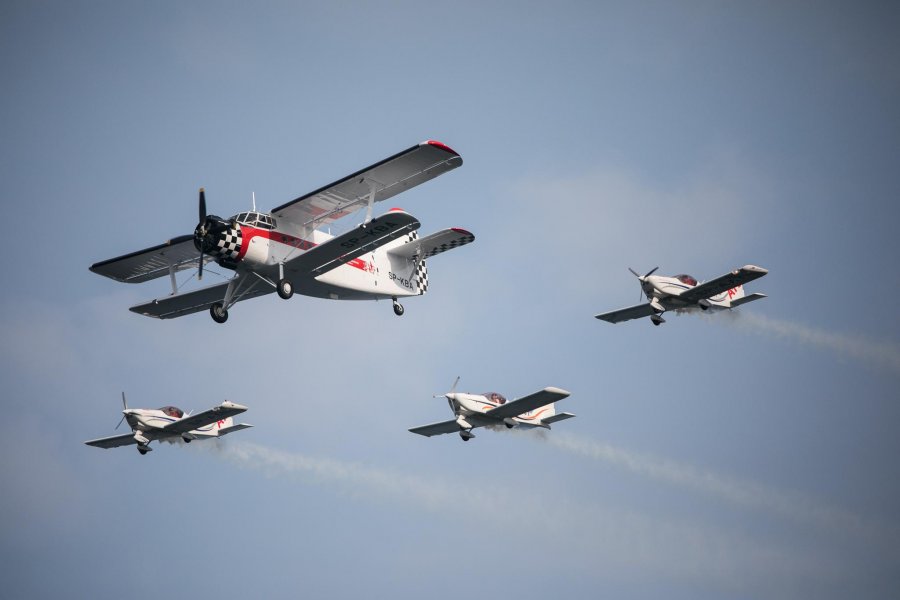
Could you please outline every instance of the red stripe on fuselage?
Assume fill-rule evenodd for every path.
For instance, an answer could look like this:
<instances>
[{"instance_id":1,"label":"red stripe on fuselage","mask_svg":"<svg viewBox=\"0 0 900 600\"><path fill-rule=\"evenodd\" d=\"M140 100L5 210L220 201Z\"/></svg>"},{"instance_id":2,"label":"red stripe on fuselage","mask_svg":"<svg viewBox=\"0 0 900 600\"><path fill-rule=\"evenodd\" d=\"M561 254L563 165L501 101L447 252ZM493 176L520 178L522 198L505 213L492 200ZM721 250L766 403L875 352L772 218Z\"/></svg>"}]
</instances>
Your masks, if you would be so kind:
<instances>
[{"instance_id":1,"label":"red stripe on fuselage","mask_svg":"<svg viewBox=\"0 0 900 600\"><path fill-rule=\"evenodd\" d=\"M314 242L306 240L275 230L268 230L256 228L246 225L238 224L241 229L242 242L238 257L239 261L243 259L249 247L250 241L256 237L261 237L305 252L317 246ZM345 264L364 271L375 272L374 264L366 262L359 258L355 258Z\"/></svg>"}]
</instances>

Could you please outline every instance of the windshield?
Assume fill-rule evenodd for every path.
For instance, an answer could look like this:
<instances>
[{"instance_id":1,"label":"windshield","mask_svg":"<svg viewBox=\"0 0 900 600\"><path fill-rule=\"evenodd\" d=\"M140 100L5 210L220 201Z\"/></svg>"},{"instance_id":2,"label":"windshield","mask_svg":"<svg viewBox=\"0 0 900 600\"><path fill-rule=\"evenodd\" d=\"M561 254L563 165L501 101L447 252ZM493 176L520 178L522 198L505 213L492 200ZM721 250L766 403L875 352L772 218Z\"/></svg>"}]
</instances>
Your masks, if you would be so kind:
<instances>
[{"instance_id":1,"label":"windshield","mask_svg":"<svg viewBox=\"0 0 900 600\"><path fill-rule=\"evenodd\" d=\"M168 416L180 419L183 417L184 413L181 409L173 406L165 406L159 409Z\"/></svg>"},{"instance_id":2,"label":"windshield","mask_svg":"<svg viewBox=\"0 0 900 600\"><path fill-rule=\"evenodd\" d=\"M674 277L685 284L693 287L697 285L697 281L694 277L685 274L681 274Z\"/></svg>"},{"instance_id":3,"label":"windshield","mask_svg":"<svg viewBox=\"0 0 900 600\"><path fill-rule=\"evenodd\" d=\"M490 402L497 404L505 404L506 398L502 395L498 393L494 392L487 392L483 394Z\"/></svg>"}]
</instances>

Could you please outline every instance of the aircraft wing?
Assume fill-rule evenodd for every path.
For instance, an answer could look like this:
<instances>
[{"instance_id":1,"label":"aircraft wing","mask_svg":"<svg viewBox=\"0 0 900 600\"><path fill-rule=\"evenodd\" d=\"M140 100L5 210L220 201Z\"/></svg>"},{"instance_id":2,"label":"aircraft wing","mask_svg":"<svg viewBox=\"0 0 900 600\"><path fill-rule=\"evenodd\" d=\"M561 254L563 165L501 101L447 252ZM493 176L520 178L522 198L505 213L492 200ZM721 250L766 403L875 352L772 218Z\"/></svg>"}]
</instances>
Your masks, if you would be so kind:
<instances>
[{"instance_id":1,"label":"aircraft wing","mask_svg":"<svg viewBox=\"0 0 900 600\"><path fill-rule=\"evenodd\" d=\"M214 303L223 301L228 285L228 281L184 293L168 296L131 307L130 311L146 316L162 319L175 318L209 309ZM237 276L241 279L235 286L235 301L240 301L261 296L274 292L275 288L257 277L245 273Z\"/></svg>"},{"instance_id":2,"label":"aircraft wing","mask_svg":"<svg viewBox=\"0 0 900 600\"><path fill-rule=\"evenodd\" d=\"M409 429L410 432L429 437L442 434L452 433L456 433L460 431L460 426L454 418L450 420L444 421L416 427Z\"/></svg>"},{"instance_id":3,"label":"aircraft wing","mask_svg":"<svg viewBox=\"0 0 900 600\"><path fill-rule=\"evenodd\" d=\"M521 398L506 403L488 411L484 415L501 419L511 417L515 417L519 415L562 399L570 395L568 391L553 387L547 387L542 390Z\"/></svg>"},{"instance_id":4,"label":"aircraft wing","mask_svg":"<svg viewBox=\"0 0 900 600\"><path fill-rule=\"evenodd\" d=\"M421 224L416 218L402 210L396 209L387 213L317 246L289 261L285 267L291 272L322 274L392 241L419 228Z\"/></svg>"},{"instance_id":5,"label":"aircraft wing","mask_svg":"<svg viewBox=\"0 0 900 600\"><path fill-rule=\"evenodd\" d=\"M184 235L172 239L162 244L118 257L95 263L89 269L93 272L122 282L133 283L139 283L168 275L171 267L175 271L198 267L199 251L194 247L192 235ZM204 263L209 262L213 258L205 255Z\"/></svg>"},{"instance_id":6,"label":"aircraft wing","mask_svg":"<svg viewBox=\"0 0 900 600\"><path fill-rule=\"evenodd\" d=\"M436 141L427 141L401 152L326 186L274 209L273 215L302 226L318 227L343 217L367 205L370 194L374 191L375 202L385 200L462 165L462 158L448 146Z\"/></svg>"},{"instance_id":7,"label":"aircraft wing","mask_svg":"<svg viewBox=\"0 0 900 600\"><path fill-rule=\"evenodd\" d=\"M596 315L594 317L611 323L616 323L630 320L650 316L656 312L649 303L646 303Z\"/></svg>"},{"instance_id":8,"label":"aircraft wing","mask_svg":"<svg viewBox=\"0 0 900 600\"><path fill-rule=\"evenodd\" d=\"M124 434L86 441L85 444L91 446L107 449L123 446L136 444L137 443L132 432Z\"/></svg>"},{"instance_id":9,"label":"aircraft wing","mask_svg":"<svg viewBox=\"0 0 900 600\"><path fill-rule=\"evenodd\" d=\"M168 433L185 433L211 424L246 411L248 407L228 401L226 401L221 404L208 410L177 420L165 426L162 430Z\"/></svg>"},{"instance_id":10,"label":"aircraft wing","mask_svg":"<svg viewBox=\"0 0 900 600\"><path fill-rule=\"evenodd\" d=\"M727 274L703 283L687 290L679 295L679 298L694 302L712 297L759 278L768 273L766 269L752 265L747 265Z\"/></svg>"},{"instance_id":11,"label":"aircraft wing","mask_svg":"<svg viewBox=\"0 0 900 600\"><path fill-rule=\"evenodd\" d=\"M425 237L413 241L388 251L389 254L410 259L418 257L428 258L463 245L473 242L475 238L473 234L460 228L448 228Z\"/></svg>"}]
</instances>

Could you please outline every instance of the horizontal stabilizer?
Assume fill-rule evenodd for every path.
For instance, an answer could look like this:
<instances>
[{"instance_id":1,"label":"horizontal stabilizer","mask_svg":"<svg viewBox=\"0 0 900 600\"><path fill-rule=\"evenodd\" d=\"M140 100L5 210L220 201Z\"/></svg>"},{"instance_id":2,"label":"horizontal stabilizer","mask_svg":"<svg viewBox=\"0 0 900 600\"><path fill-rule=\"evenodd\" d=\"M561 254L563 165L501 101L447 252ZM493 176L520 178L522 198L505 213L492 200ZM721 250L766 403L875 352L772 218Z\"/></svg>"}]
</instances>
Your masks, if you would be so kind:
<instances>
[{"instance_id":1,"label":"horizontal stabilizer","mask_svg":"<svg viewBox=\"0 0 900 600\"><path fill-rule=\"evenodd\" d=\"M240 424L236 424L229 427L219 429L218 434L220 437L227 434L237 431L253 427L253 426L249 424L242 423Z\"/></svg>"},{"instance_id":2,"label":"horizontal stabilizer","mask_svg":"<svg viewBox=\"0 0 900 600\"><path fill-rule=\"evenodd\" d=\"M754 293L738 299L732 300L730 304L731 309L752 301L768 297L767 295L760 293Z\"/></svg>"},{"instance_id":3,"label":"horizontal stabilizer","mask_svg":"<svg viewBox=\"0 0 900 600\"><path fill-rule=\"evenodd\" d=\"M420 258L428 258L447 251L474 242L475 236L471 233L461 228L448 228L430 235L388 250L388 254L409 259Z\"/></svg>"},{"instance_id":4,"label":"horizontal stabilizer","mask_svg":"<svg viewBox=\"0 0 900 600\"><path fill-rule=\"evenodd\" d=\"M573 413L563 412L548 417L544 419L542 419L542 423L549 425L553 423L575 417Z\"/></svg>"}]
</instances>

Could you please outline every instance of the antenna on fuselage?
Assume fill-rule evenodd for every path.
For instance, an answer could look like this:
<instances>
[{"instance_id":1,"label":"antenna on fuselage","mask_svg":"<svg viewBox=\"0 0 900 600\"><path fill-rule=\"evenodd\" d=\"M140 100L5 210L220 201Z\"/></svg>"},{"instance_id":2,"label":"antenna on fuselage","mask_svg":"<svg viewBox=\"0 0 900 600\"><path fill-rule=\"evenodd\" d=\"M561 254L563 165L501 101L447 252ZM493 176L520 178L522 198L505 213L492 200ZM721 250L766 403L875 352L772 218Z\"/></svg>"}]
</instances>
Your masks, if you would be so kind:
<instances>
[{"instance_id":1,"label":"antenna on fuselage","mask_svg":"<svg viewBox=\"0 0 900 600\"><path fill-rule=\"evenodd\" d=\"M253 212L257 212L255 198L255 192L252 192L252 208Z\"/></svg>"}]
</instances>

